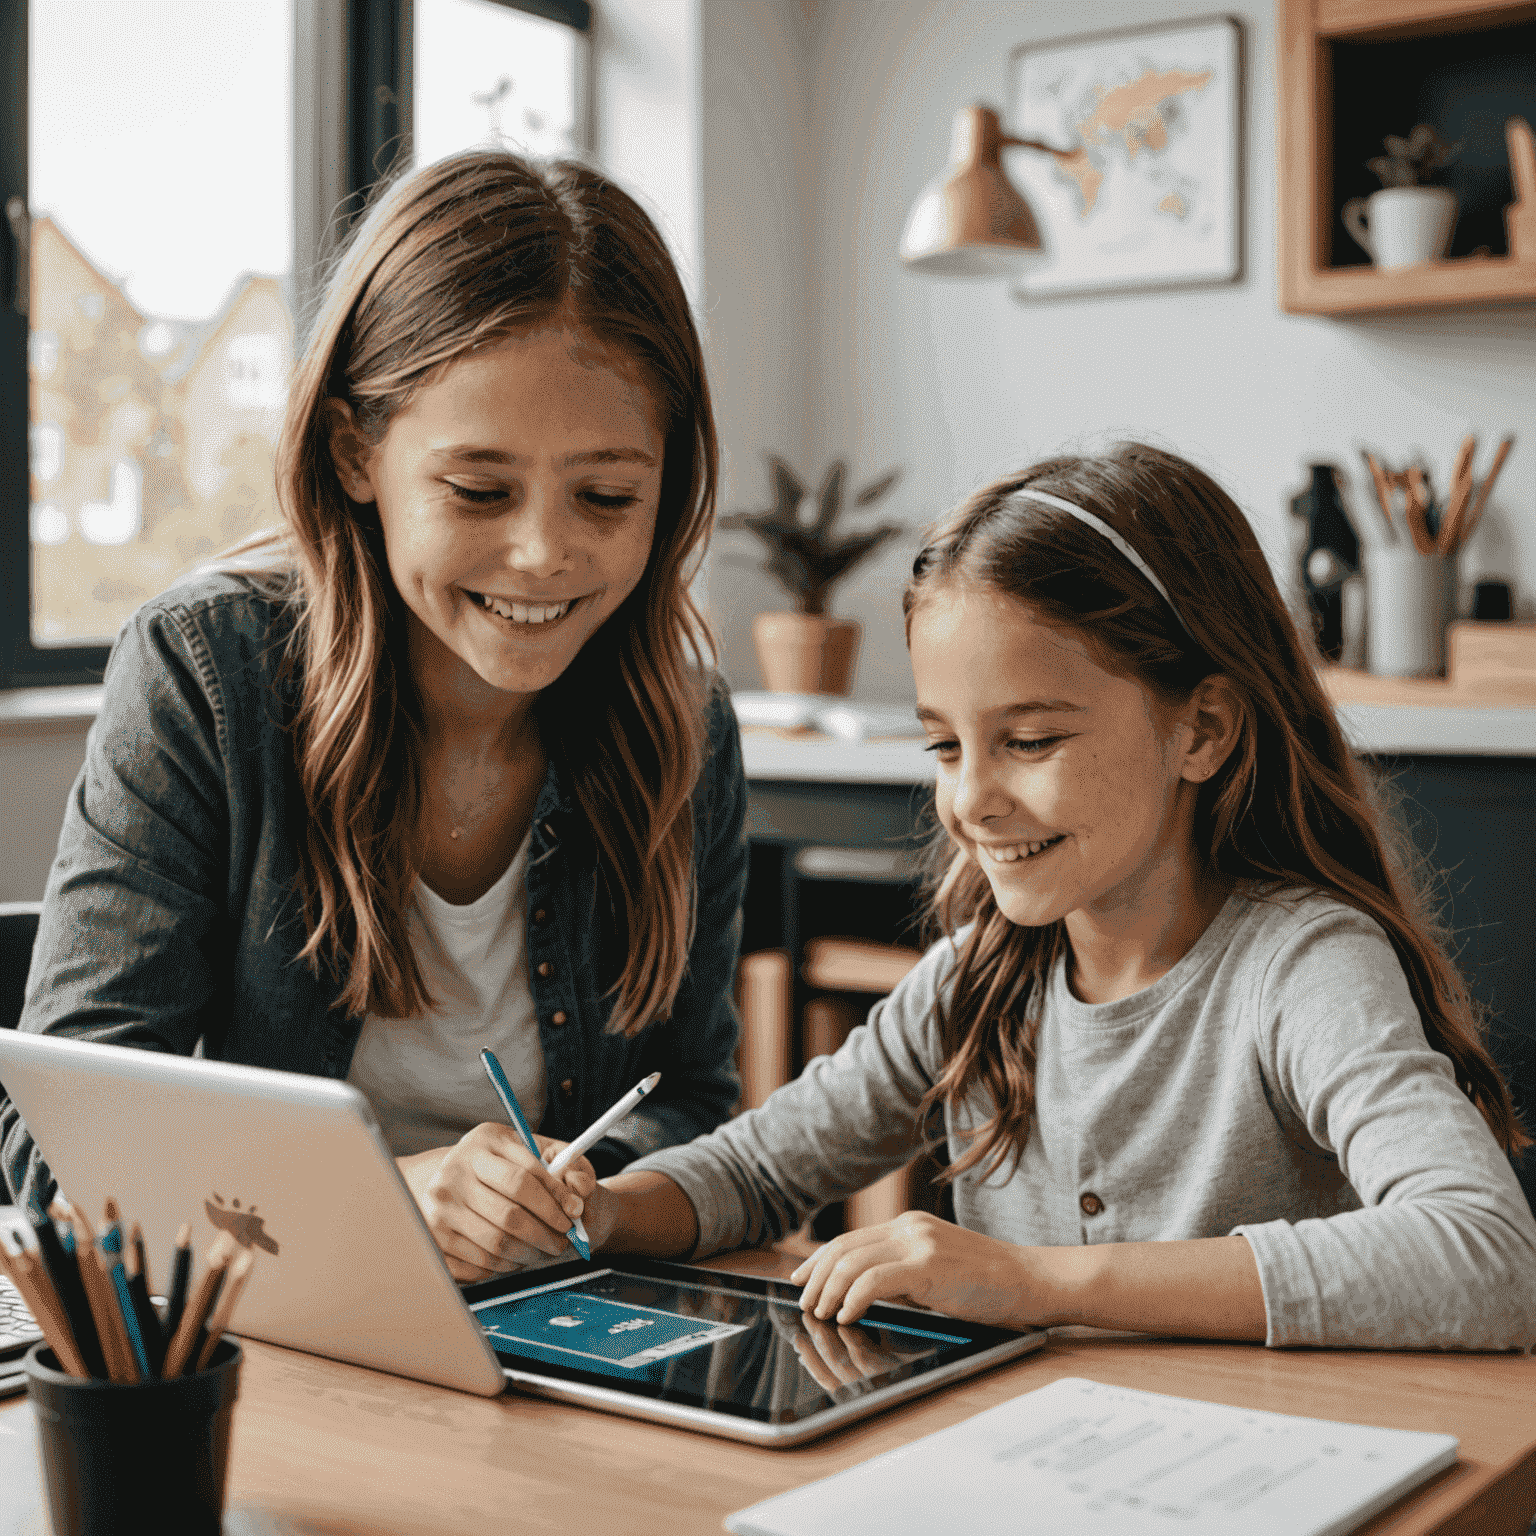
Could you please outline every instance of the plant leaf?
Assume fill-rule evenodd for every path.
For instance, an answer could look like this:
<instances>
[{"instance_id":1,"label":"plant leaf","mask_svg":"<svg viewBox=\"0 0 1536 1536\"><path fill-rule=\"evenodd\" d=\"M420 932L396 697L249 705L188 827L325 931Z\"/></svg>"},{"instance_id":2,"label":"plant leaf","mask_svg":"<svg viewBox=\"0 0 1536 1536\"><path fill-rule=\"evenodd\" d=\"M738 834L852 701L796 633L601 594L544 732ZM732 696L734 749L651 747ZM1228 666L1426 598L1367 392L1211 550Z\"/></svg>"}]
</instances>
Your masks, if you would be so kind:
<instances>
[{"instance_id":1,"label":"plant leaf","mask_svg":"<svg viewBox=\"0 0 1536 1536\"><path fill-rule=\"evenodd\" d=\"M896 525L886 524L865 532L851 535L820 551L812 566L812 571L826 587L841 579L882 544L902 530Z\"/></svg>"},{"instance_id":2,"label":"plant leaf","mask_svg":"<svg viewBox=\"0 0 1536 1536\"><path fill-rule=\"evenodd\" d=\"M782 459L771 453L767 455L773 480L774 516L780 522L797 522L799 506L806 494L805 487L791 467Z\"/></svg>"},{"instance_id":3,"label":"plant leaf","mask_svg":"<svg viewBox=\"0 0 1536 1536\"><path fill-rule=\"evenodd\" d=\"M899 468L894 468L859 491L855 498L855 505L859 507L869 506L887 494L901 478L903 471Z\"/></svg>"},{"instance_id":4,"label":"plant leaf","mask_svg":"<svg viewBox=\"0 0 1536 1536\"><path fill-rule=\"evenodd\" d=\"M818 512L814 527L818 535L827 536L841 509L847 470L846 461L836 458L829 466L818 494Z\"/></svg>"}]
</instances>

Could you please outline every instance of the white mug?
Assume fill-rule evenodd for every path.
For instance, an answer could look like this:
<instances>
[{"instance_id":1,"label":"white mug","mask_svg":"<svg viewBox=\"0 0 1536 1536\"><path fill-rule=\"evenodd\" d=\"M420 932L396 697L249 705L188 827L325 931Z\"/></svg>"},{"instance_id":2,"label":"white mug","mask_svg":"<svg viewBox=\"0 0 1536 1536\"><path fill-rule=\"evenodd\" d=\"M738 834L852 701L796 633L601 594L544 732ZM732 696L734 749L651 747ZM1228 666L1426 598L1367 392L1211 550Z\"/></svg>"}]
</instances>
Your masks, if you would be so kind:
<instances>
[{"instance_id":1,"label":"white mug","mask_svg":"<svg viewBox=\"0 0 1536 1536\"><path fill-rule=\"evenodd\" d=\"M1436 677L1445 675L1447 624L1455 617L1456 577L1455 561L1418 553L1409 543L1363 550L1366 607L1365 646L1367 671L1385 677Z\"/></svg>"},{"instance_id":2,"label":"white mug","mask_svg":"<svg viewBox=\"0 0 1536 1536\"><path fill-rule=\"evenodd\" d=\"M1382 189L1366 199L1354 198L1345 203L1341 215L1347 230L1380 269L1399 268L1442 258L1449 246L1458 211L1456 193L1445 187L1403 187Z\"/></svg>"}]
</instances>

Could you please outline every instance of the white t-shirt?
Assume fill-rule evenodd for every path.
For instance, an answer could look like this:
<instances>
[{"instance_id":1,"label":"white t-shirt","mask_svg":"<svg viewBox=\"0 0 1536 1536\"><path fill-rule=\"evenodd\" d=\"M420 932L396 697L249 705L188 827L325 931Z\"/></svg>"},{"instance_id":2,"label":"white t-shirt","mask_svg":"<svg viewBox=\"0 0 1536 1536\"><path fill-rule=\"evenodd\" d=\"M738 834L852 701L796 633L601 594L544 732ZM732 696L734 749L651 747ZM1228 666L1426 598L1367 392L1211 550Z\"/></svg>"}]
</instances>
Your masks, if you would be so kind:
<instances>
[{"instance_id":1,"label":"white t-shirt","mask_svg":"<svg viewBox=\"0 0 1536 1536\"><path fill-rule=\"evenodd\" d=\"M526 942L526 875L532 830L505 871L488 891L467 906L449 903L418 879L407 918L410 940L436 1010L411 1020L366 1017L346 1079L369 1099L394 1156L403 1156L455 1143L466 1132L481 1122L507 1123L505 1114L480 1062L479 1051L488 1047L498 1056L531 1127L538 1128L546 1107L545 1063L529 981Z\"/></svg>"}]
</instances>

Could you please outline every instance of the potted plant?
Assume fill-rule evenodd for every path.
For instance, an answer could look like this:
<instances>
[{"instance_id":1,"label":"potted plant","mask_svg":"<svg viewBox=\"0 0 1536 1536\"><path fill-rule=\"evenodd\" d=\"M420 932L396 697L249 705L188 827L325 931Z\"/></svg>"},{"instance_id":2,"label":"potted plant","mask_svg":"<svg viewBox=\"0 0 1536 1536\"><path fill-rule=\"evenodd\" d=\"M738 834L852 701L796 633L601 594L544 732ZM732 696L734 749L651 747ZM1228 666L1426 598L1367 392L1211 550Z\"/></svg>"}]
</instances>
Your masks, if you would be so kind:
<instances>
[{"instance_id":1,"label":"potted plant","mask_svg":"<svg viewBox=\"0 0 1536 1536\"><path fill-rule=\"evenodd\" d=\"M1430 124L1418 124L1407 139L1389 134L1383 141L1387 153L1365 163L1381 180L1384 188L1366 199L1352 198L1343 206L1342 219L1350 234L1380 269L1397 268L1442 258L1447 251L1458 212L1457 195L1448 187L1427 185L1431 176L1456 157L1461 144L1447 144Z\"/></svg>"},{"instance_id":2,"label":"potted plant","mask_svg":"<svg viewBox=\"0 0 1536 1536\"><path fill-rule=\"evenodd\" d=\"M719 519L719 528L751 531L766 547L764 569L777 580L794 604L794 611L761 613L753 621L754 643L765 684L769 690L804 693L846 694L850 691L861 629L856 621L833 618L828 612L832 587L902 527L891 523L860 531L840 533L833 531L842 511L848 466L842 459L832 462L814 499L785 460L769 454L773 504L769 510L729 514ZM853 497L854 507L867 508L888 494L901 476L898 468L861 488Z\"/></svg>"}]
</instances>

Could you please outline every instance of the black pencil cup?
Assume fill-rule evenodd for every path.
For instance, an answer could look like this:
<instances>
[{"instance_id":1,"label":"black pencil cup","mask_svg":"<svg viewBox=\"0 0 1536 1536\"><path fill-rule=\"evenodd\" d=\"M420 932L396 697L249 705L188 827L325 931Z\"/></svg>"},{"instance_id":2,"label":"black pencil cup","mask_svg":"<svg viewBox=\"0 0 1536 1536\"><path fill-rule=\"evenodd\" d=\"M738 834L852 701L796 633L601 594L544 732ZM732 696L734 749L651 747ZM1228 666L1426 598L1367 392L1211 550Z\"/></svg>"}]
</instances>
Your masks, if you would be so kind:
<instances>
[{"instance_id":1,"label":"black pencil cup","mask_svg":"<svg viewBox=\"0 0 1536 1536\"><path fill-rule=\"evenodd\" d=\"M73 1377L59 1370L56 1356L42 1344L34 1347L25 1360L28 1388L36 1416L40 1456L55 1536L93 1536L136 1529L203 1535L221 1532L231 1419L237 1397L242 1351L234 1339L224 1338L215 1349L208 1368L194 1375L129 1385Z\"/></svg>"}]
</instances>

